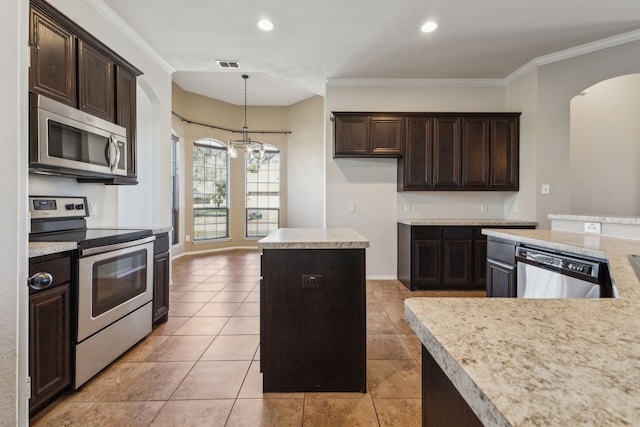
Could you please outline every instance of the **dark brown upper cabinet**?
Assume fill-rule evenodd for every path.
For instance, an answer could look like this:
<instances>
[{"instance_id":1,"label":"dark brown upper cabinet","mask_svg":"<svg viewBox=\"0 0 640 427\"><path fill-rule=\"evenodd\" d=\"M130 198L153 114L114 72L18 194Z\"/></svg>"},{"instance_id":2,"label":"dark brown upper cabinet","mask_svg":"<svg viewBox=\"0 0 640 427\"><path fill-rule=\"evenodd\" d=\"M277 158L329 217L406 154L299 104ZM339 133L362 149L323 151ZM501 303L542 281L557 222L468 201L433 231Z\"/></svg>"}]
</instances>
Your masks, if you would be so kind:
<instances>
[{"instance_id":1,"label":"dark brown upper cabinet","mask_svg":"<svg viewBox=\"0 0 640 427\"><path fill-rule=\"evenodd\" d=\"M410 190L421 190L432 187L432 165L428 160L432 158L434 139L433 135L434 117L408 117L406 123L406 139L404 152L404 156L398 159L398 183L399 189Z\"/></svg>"},{"instance_id":2,"label":"dark brown upper cabinet","mask_svg":"<svg viewBox=\"0 0 640 427\"><path fill-rule=\"evenodd\" d=\"M126 131L127 141L127 176L108 178L77 178L81 182L102 182L106 184L136 184L137 166L136 157L136 78L141 72L78 25L43 0L30 0L30 28L29 39L31 50L29 78L29 90L43 95L124 127Z\"/></svg>"},{"instance_id":3,"label":"dark brown upper cabinet","mask_svg":"<svg viewBox=\"0 0 640 427\"><path fill-rule=\"evenodd\" d=\"M73 107L77 107L76 82L76 36L69 30L53 20L39 10L32 8L30 12L30 31L29 35L30 53L29 85L31 90Z\"/></svg>"},{"instance_id":4,"label":"dark brown upper cabinet","mask_svg":"<svg viewBox=\"0 0 640 427\"><path fill-rule=\"evenodd\" d=\"M137 175L136 164L137 166L136 139L136 76L126 69L119 65L116 65L116 123L126 128L127 132L128 151L127 152L127 178L135 180Z\"/></svg>"},{"instance_id":5,"label":"dark brown upper cabinet","mask_svg":"<svg viewBox=\"0 0 640 427\"><path fill-rule=\"evenodd\" d=\"M404 142L403 157L398 160L398 191L518 191L519 171L519 113L408 113L406 124L406 137Z\"/></svg>"},{"instance_id":6,"label":"dark brown upper cabinet","mask_svg":"<svg viewBox=\"0 0 640 427\"><path fill-rule=\"evenodd\" d=\"M492 117L490 121L490 162L491 166L490 181L491 188L502 190L517 190L519 187L519 114L516 116Z\"/></svg>"},{"instance_id":7,"label":"dark brown upper cabinet","mask_svg":"<svg viewBox=\"0 0 640 427\"><path fill-rule=\"evenodd\" d=\"M460 118L456 117L434 117L433 157L433 188L450 189L459 187L461 180L460 171L461 165L460 122Z\"/></svg>"},{"instance_id":8,"label":"dark brown upper cabinet","mask_svg":"<svg viewBox=\"0 0 640 427\"><path fill-rule=\"evenodd\" d=\"M115 62L100 51L84 41L78 40L78 63L79 109L104 119L111 122L115 122L116 117L115 110Z\"/></svg>"},{"instance_id":9,"label":"dark brown upper cabinet","mask_svg":"<svg viewBox=\"0 0 640 427\"><path fill-rule=\"evenodd\" d=\"M401 157L404 137L405 118L396 115L368 113L348 113L334 112L334 158L365 157Z\"/></svg>"}]
</instances>

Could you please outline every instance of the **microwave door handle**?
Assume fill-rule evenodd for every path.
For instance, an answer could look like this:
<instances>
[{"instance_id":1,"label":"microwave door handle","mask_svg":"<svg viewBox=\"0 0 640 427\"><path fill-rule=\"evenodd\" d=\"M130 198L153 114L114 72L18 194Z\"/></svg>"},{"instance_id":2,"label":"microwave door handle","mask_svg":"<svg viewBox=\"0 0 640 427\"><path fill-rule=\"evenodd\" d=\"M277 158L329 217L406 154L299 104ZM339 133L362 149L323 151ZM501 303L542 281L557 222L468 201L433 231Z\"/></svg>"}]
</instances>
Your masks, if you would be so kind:
<instances>
[{"instance_id":1,"label":"microwave door handle","mask_svg":"<svg viewBox=\"0 0 640 427\"><path fill-rule=\"evenodd\" d=\"M115 173L120 159L120 150L118 145L116 136L111 134L109 141L109 166L114 174Z\"/></svg>"}]
</instances>

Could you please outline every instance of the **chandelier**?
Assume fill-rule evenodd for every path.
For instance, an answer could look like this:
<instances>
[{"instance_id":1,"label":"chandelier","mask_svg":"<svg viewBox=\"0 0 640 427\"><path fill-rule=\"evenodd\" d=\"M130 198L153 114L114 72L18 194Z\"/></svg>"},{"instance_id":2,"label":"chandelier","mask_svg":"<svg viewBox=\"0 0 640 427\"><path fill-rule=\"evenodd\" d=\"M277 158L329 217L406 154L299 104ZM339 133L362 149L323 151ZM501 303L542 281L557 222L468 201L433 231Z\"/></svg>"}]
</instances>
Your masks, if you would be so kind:
<instances>
[{"instance_id":1,"label":"chandelier","mask_svg":"<svg viewBox=\"0 0 640 427\"><path fill-rule=\"evenodd\" d=\"M233 140L229 140L227 147L227 151L230 158L238 158L238 149L244 149L245 153L251 158L255 158L256 152L263 159L265 152L264 143L260 141L253 141L249 135L250 132L247 123L247 83L248 75L245 74L241 76L244 80L244 125L241 132L242 136L242 139Z\"/></svg>"}]
</instances>

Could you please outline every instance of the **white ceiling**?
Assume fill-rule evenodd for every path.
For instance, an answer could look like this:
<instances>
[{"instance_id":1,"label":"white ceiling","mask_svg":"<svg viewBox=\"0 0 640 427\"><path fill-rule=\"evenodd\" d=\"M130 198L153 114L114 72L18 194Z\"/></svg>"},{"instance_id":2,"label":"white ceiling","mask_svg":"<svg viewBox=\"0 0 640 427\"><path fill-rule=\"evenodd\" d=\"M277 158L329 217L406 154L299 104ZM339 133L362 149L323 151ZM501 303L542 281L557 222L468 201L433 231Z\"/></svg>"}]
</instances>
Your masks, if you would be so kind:
<instances>
[{"instance_id":1,"label":"white ceiling","mask_svg":"<svg viewBox=\"0 0 640 427\"><path fill-rule=\"evenodd\" d=\"M640 1L636 0L328 0L321 1L260 0L87 0L108 7L145 40L175 72L173 80L185 90L239 105L244 103L243 74L248 74L248 105L289 105L317 94L324 95L326 81L342 81L346 79L504 79L536 58L633 31L634 39L640 39ZM242 70L219 70L215 59L239 60ZM265 16L276 24L273 32L265 33L257 28L256 22ZM420 33L420 27L426 20L436 20L440 26L434 33Z\"/></svg>"}]
</instances>

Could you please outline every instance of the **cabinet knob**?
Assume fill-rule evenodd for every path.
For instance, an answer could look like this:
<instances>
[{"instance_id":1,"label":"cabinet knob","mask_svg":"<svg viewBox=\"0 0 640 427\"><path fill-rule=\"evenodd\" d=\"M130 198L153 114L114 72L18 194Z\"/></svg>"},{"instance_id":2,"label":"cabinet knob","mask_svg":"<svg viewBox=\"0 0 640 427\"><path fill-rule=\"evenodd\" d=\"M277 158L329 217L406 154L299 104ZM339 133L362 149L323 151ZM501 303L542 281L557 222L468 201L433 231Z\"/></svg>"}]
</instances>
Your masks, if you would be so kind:
<instances>
[{"instance_id":1,"label":"cabinet knob","mask_svg":"<svg viewBox=\"0 0 640 427\"><path fill-rule=\"evenodd\" d=\"M32 289L36 290L40 290L48 288L53 282L53 276L49 273L43 272L39 272L31 276L28 280L28 284Z\"/></svg>"}]
</instances>

